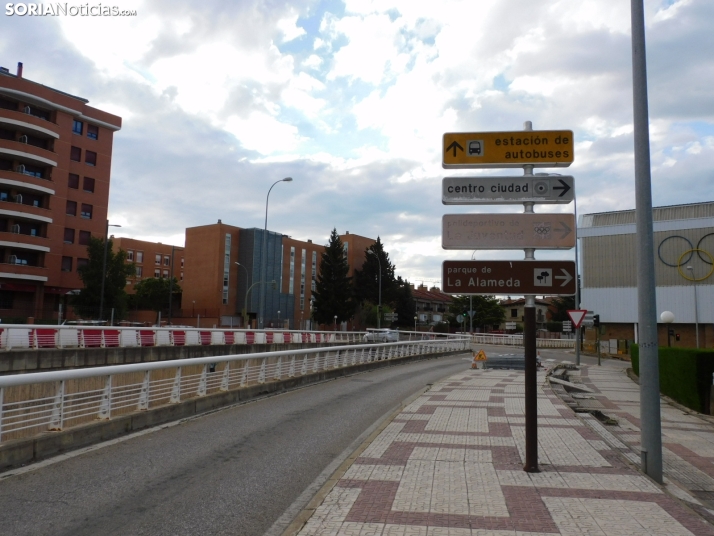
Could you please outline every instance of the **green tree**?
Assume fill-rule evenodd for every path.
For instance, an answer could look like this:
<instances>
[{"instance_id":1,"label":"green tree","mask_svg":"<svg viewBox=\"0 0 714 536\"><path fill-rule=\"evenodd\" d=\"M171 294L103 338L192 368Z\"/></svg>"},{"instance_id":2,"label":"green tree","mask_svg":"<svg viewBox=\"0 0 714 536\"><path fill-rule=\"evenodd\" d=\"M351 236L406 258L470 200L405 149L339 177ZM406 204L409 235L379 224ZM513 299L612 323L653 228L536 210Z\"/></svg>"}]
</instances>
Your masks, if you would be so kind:
<instances>
[{"instance_id":1,"label":"green tree","mask_svg":"<svg viewBox=\"0 0 714 536\"><path fill-rule=\"evenodd\" d=\"M158 312L168 308L169 304L169 293L170 289L174 296L182 292L177 280L175 277L170 280L167 278L145 278L135 285L135 296L136 304L139 309L149 309L157 312L157 322L158 320Z\"/></svg>"},{"instance_id":2,"label":"green tree","mask_svg":"<svg viewBox=\"0 0 714 536\"><path fill-rule=\"evenodd\" d=\"M400 277L397 277L397 288L395 294L395 298L393 303L394 309L398 316L397 321L397 325L413 330L414 328L414 316L416 316L416 304L411 290L411 286L408 281L404 280Z\"/></svg>"},{"instance_id":3,"label":"green tree","mask_svg":"<svg viewBox=\"0 0 714 536\"><path fill-rule=\"evenodd\" d=\"M321 256L320 269L316 281L316 285L314 293L313 318L320 324L333 324L336 315L338 322L346 321L353 317L356 305L353 298L352 278L348 276L349 266L344 253L344 247L335 228L332 230L329 242Z\"/></svg>"},{"instance_id":4,"label":"green tree","mask_svg":"<svg viewBox=\"0 0 714 536\"><path fill-rule=\"evenodd\" d=\"M109 311L114 308L114 318L121 319L126 315L127 305L127 294L125 290L128 276L134 275L136 269L133 263L126 263L126 252L120 249L115 254L111 238L107 242L106 265L106 272L103 271L105 244L103 239L91 237L87 250L88 263L77 270L85 288L71 301L78 315L88 318L95 318L99 315L102 281L104 279L104 316L109 317Z\"/></svg>"},{"instance_id":5,"label":"green tree","mask_svg":"<svg viewBox=\"0 0 714 536\"><path fill-rule=\"evenodd\" d=\"M575 304L575 296L565 296L563 297L554 298L551 303L552 304L551 315L552 316L551 320L561 322L571 320L566 311L576 309Z\"/></svg>"},{"instance_id":6,"label":"green tree","mask_svg":"<svg viewBox=\"0 0 714 536\"><path fill-rule=\"evenodd\" d=\"M473 318L473 324L474 328L479 327L483 328L500 324L505 318L505 312L498 299L493 296L489 296L473 295L472 299L474 315ZM450 309L451 316L449 318L450 322L453 326L457 326L456 317L460 314L466 318L466 322L467 330L469 325L468 318L468 314L470 303L470 296L454 296Z\"/></svg>"},{"instance_id":7,"label":"green tree","mask_svg":"<svg viewBox=\"0 0 714 536\"><path fill-rule=\"evenodd\" d=\"M355 290L355 296L358 303L368 302L374 304L379 304L380 278L380 263L381 265L381 300L383 304L391 303L395 300L398 288L398 284L395 275L395 266L390 263L389 256L384 250L383 245L379 239L366 250L365 261L361 270L355 270L354 276Z\"/></svg>"}]
</instances>

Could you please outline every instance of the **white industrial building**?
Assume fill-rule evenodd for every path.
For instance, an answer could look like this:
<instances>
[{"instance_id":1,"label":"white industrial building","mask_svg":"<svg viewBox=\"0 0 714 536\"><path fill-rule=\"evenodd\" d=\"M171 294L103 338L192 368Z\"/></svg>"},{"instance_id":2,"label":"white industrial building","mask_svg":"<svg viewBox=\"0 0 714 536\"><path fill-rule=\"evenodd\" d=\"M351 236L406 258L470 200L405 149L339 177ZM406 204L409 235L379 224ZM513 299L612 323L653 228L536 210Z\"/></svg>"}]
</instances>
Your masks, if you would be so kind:
<instances>
[{"instance_id":1,"label":"white industrial building","mask_svg":"<svg viewBox=\"0 0 714 536\"><path fill-rule=\"evenodd\" d=\"M653 208L657 317L664 311L671 311L675 318L671 325L659 324L659 345L668 345L667 330L673 328L672 346L696 347L695 323L699 325L699 347L714 348L714 202L701 203ZM637 340L636 330L638 315L636 253L637 245L635 210L581 215L578 224L578 236L580 243L581 306L599 315L604 328L603 338Z\"/></svg>"}]
</instances>

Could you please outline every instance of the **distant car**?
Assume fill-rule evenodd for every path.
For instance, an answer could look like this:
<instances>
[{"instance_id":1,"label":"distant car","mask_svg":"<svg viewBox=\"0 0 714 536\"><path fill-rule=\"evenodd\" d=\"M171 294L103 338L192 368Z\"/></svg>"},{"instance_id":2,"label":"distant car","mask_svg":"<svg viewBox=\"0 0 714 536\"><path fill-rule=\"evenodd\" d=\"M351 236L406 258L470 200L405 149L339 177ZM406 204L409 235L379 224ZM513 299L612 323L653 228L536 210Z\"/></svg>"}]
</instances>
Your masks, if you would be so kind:
<instances>
[{"instance_id":1,"label":"distant car","mask_svg":"<svg viewBox=\"0 0 714 536\"><path fill-rule=\"evenodd\" d=\"M386 329L381 330L376 330L368 332L364 337L365 342L399 342L399 335L398 331Z\"/></svg>"}]
</instances>

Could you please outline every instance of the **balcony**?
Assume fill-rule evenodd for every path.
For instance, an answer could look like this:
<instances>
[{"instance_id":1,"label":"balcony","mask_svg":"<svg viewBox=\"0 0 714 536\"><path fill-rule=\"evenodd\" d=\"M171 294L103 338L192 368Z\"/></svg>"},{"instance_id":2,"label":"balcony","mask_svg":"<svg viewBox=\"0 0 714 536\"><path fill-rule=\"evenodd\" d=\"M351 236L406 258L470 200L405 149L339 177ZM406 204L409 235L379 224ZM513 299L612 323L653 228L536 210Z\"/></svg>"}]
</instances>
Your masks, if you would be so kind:
<instances>
[{"instance_id":1,"label":"balcony","mask_svg":"<svg viewBox=\"0 0 714 536\"><path fill-rule=\"evenodd\" d=\"M29 281L48 282L48 271L45 267L14 264L0 262L0 278Z\"/></svg>"},{"instance_id":2,"label":"balcony","mask_svg":"<svg viewBox=\"0 0 714 536\"><path fill-rule=\"evenodd\" d=\"M0 232L0 248L16 248L48 253L50 251L48 238L40 236L10 232Z\"/></svg>"},{"instance_id":3,"label":"balcony","mask_svg":"<svg viewBox=\"0 0 714 536\"><path fill-rule=\"evenodd\" d=\"M22 112L3 109L0 112L0 128L16 129L28 134L40 137L59 139L59 127L55 124L40 118Z\"/></svg>"},{"instance_id":4,"label":"balcony","mask_svg":"<svg viewBox=\"0 0 714 536\"><path fill-rule=\"evenodd\" d=\"M51 151L16 141L0 139L0 156L9 159L18 160L31 164L41 166L48 166L57 167L57 154Z\"/></svg>"},{"instance_id":5,"label":"balcony","mask_svg":"<svg viewBox=\"0 0 714 536\"><path fill-rule=\"evenodd\" d=\"M43 179L36 177L19 173L15 171L0 170L0 187L5 186L9 188L18 190L21 193L26 192L38 195L55 195L55 190L47 187L47 179Z\"/></svg>"},{"instance_id":6,"label":"balcony","mask_svg":"<svg viewBox=\"0 0 714 536\"><path fill-rule=\"evenodd\" d=\"M0 201L0 217L4 216L14 220L35 221L33 222L53 223L50 210L20 203L9 201Z\"/></svg>"}]
</instances>

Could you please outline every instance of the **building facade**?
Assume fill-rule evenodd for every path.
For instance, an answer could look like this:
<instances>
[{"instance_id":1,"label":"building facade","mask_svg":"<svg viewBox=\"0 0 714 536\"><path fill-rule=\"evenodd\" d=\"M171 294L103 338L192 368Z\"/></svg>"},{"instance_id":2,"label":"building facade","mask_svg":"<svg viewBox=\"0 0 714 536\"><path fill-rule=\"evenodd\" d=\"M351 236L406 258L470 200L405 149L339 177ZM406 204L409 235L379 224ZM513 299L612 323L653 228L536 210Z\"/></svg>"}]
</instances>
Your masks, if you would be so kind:
<instances>
[{"instance_id":1,"label":"building facade","mask_svg":"<svg viewBox=\"0 0 714 536\"><path fill-rule=\"evenodd\" d=\"M412 294L415 302L417 321L417 327L422 326L431 326L446 320L446 316L449 311L449 307L452 301L452 296L445 294L437 287L429 288L423 284L417 287L412 286Z\"/></svg>"},{"instance_id":2,"label":"building facade","mask_svg":"<svg viewBox=\"0 0 714 536\"><path fill-rule=\"evenodd\" d=\"M185 262L184 247L145 241L129 238L111 236L113 251L125 250L127 256L126 263L135 263L136 269L135 275L127 278L127 293L133 294L135 285L143 279L150 278L166 278L175 277L180 286L183 280L183 270Z\"/></svg>"},{"instance_id":3,"label":"building facade","mask_svg":"<svg viewBox=\"0 0 714 536\"><path fill-rule=\"evenodd\" d=\"M660 345L695 347L697 339L697 325L700 347L714 347L714 230L714 201L693 204L659 207L653 208L656 295L659 341ZM637 246L635 210L581 215L578 227L578 235L581 245L581 274L582 280L581 307L600 315L602 339L637 340L638 309L636 252ZM660 316L663 311L673 311L675 319L673 324L661 323ZM675 331L675 336L668 338L668 329Z\"/></svg>"},{"instance_id":4,"label":"building facade","mask_svg":"<svg viewBox=\"0 0 714 536\"><path fill-rule=\"evenodd\" d=\"M87 263L87 246L91 236L104 237L106 230L113 138L114 133L121 128L121 118L88 106L88 101L23 78L20 63L17 73L12 75L8 69L0 68L0 317L22 316L48 319L55 318L64 295L83 286L76 270Z\"/></svg>"}]
</instances>

